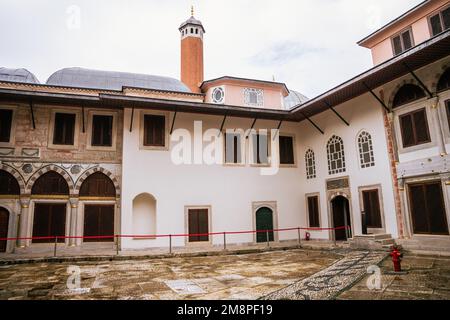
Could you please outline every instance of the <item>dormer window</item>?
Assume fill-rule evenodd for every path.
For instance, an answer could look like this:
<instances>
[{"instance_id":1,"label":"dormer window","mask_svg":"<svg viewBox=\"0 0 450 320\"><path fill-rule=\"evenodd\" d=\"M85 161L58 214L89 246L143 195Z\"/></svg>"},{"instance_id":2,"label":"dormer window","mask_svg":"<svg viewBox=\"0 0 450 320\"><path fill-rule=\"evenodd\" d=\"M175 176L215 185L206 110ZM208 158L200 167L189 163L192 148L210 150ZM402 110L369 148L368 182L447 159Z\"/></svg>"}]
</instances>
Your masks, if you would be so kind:
<instances>
[{"instance_id":1,"label":"dormer window","mask_svg":"<svg viewBox=\"0 0 450 320\"><path fill-rule=\"evenodd\" d=\"M245 88L244 91L244 102L246 105L257 106L263 106L263 90L259 89L249 88Z\"/></svg>"},{"instance_id":2,"label":"dormer window","mask_svg":"<svg viewBox=\"0 0 450 320\"><path fill-rule=\"evenodd\" d=\"M411 29L408 29L392 37L392 46L394 55L396 56L409 49L413 46L413 40L412 33Z\"/></svg>"},{"instance_id":3,"label":"dormer window","mask_svg":"<svg viewBox=\"0 0 450 320\"><path fill-rule=\"evenodd\" d=\"M440 33L450 28L450 6L437 13L429 18L429 22L432 35L433 36L435 36Z\"/></svg>"}]
</instances>

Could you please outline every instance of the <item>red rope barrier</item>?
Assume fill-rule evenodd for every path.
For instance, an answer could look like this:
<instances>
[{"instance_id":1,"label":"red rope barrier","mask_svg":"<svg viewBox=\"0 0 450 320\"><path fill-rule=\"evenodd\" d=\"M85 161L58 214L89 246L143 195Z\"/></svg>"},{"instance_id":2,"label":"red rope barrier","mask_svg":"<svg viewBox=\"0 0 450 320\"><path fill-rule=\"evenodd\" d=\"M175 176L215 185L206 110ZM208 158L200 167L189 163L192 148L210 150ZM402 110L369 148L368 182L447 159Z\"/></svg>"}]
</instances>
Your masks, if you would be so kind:
<instances>
[{"instance_id":1,"label":"red rope barrier","mask_svg":"<svg viewBox=\"0 0 450 320\"><path fill-rule=\"evenodd\" d=\"M303 227L289 228L266 230L254 230L236 231L214 232L209 233L187 234L166 234L144 235L109 235L87 236L46 236L28 237L0 238L0 241L6 241L29 240L41 240L68 239L103 239L126 238L153 238L176 237L188 237L201 236L228 235L256 233L278 232L293 231L297 230L320 231L338 230L347 229L351 228L348 226L340 226L342 227L330 228L317 228Z\"/></svg>"}]
</instances>

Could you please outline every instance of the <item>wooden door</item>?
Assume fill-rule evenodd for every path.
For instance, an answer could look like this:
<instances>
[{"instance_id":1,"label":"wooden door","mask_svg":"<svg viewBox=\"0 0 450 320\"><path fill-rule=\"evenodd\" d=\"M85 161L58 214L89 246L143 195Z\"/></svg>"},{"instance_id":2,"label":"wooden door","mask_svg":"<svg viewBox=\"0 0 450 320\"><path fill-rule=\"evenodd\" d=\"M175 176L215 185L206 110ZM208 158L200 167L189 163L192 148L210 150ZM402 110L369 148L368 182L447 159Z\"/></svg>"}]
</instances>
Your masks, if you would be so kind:
<instances>
[{"instance_id":1,"label":"wooden door","mask_svg":"<svg viewBox=\"0 0 450 320\"><path fill-rule=\"evenodd\" d=\"M66 216L66 204L54 203L36 203L34 206L33 235L33 237L60 236L65 236ZM45 243L54 242L54 239L33 239L32 242L35 243ZM65 242L65 239L61 238L57 242Z\"/></svg>"},{"instance_id":2,"label":"wooden door","mask_svg":"<svg viewBox=\"0 0 450 320\"><path fill-rule=\"evenodd\" d=\"M345 197L339 196L332 200L331 205L332 203L333 224L334 228L348 226L348 228L351 224L349 206L348 200ZM335 230L335 239L339 241L344 241L348 239L351 235L351 231L343 228L341 229Z\"/></svg>"},{"instance_id":3,"label":"wooden door","mask_svg":"<svg viewBox=\"0 0 450 320\"><path fill-rule=\"evenodd\" d=\"M0 207L0 238L7 238L8 234L9 218L9 211L4 208ZM5 240L0 240L0 252L5 252L6 250L7 245L7 241Z\"/></svg>"},{"instance_id":4,"label":"wooden door","mask_svg":"<svg viewBox=\"0 0 450 320\"><path fill-rule=\"evenodd\" d=\"M273 213L271 209L266 207L265 207L258 209L256 213L256 230L259 231L268 230L272 230L274 229L273 224ZM256 237L257 242L267 242L267 232L257 232ZM269 237L269 241L274 241L274 233L273 231L269 231L268 235Z\"/></svg>"},{"instance_id":5,"label":"wooden door","mask_svg":"<svg viewBox=\"0 0 450 320\"><path fill-rule=\"evenodd\" d=\"M84 205L84 236L113 236L110 238L86 238L82 241L87 242L114 242L114 205Z\"/></svg>"},{"instance_id":6,"label":"wooden door","mask_svg":"<svg viewBox=\"0 0 450 320\"><path fill-rule=\"evenodd\" d=\"M209 235L198 235L201 234L205 234L209 232L208 209L189 209L188 214L188 233L193 235L189 237L189 242L196 242L209 241Z\"/></svg>"},{"instance_id":7,"label":"wooden door","mask_svg":"<svg viewBox=\"0 0 450 320\"><path fill-rule=\"evenodd\" d=\"M382 228L382 224L380 206L379 196L378 189L374 189L372 190L368 190L362 191L364 212L366 216L366 224L368 228Z\"/></svg>"},{"instance_id":8,"label":"wooden door","mask_svg":"<svg viewBox=\"0 0 450 320\"><path fill-rule=\"evenodd\" d=\"M424 234L447 235L449 234L445 207L442 189L440 181L434 181L425 183L409 185L409 195L411 215L413 224L413 232L416 234Z\"/></svg>"}]
</instances>

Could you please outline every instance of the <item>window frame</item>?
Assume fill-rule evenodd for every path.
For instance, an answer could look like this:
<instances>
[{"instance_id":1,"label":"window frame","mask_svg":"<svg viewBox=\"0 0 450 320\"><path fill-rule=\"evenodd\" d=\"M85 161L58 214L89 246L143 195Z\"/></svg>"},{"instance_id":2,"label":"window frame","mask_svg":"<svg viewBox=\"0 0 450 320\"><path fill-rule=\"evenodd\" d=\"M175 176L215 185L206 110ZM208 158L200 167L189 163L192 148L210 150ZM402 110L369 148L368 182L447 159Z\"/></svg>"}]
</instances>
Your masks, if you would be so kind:
<instances>
[{"instance_id":1,"label":"window frame","mask_svg":"<svg viewBox=\"0 0 450 320\"><path fill-rule=\"evenodd\" d=\"M450 29L450 25L446 30L445 27L442 12L450 8L450 5L447 5L435 11L427 17L427 19L430 35L432 37L436 36ZM439 16L439 20L441 24L442 31L436 34L433 34L433 30L431 22L431 18L435 17L436 15Z\"/></svg>"},{"instance_id":2,"label":"window frame","mask_svg":"<svg viewBox=\"0 0 450 320\"><path fill-rule=\"evenodd\" d=\"M271 163L271 158L270 160L271 152L271 131L268 129L255 129L250 132L250 133L248 137L250 139L249 144L249 151L250 165L254 167L270 167ZM254 150L255 146L254 141L254 135L260 134L258 130L267 130L265 135L267 136L267 163L258 163L254 158Z\"/></svg>"},{"instance_id":3,"label":"window frame","mask_svg":"<svg viewBox=\"0 0 450 320\"><path fill-rule=\"evenodd\" d=\"M116 151L117 138L117 134L118 112L114 111L100 110L92 109L87 112L88 116L87 129L87 139L86 148L87 150L110 151ZM92 146L93 124L93 119L95 115L113 116L112 127L112 146Z\"/></svg>"},{"instance_id":4,"label":"window frame","mask_svg":"<svg viewBox=\"0 0 450 320\"><path fill-rule=\"evenodd\" d=\"M4 105L0 105L0 109L5 110L10 110L12 111L11 122L11 126L10 130L9 141L7 142L0 142L0 147L14 147L15 145L15 136L16 138L15 131L17 130L14 130L16 126L17 108L17 106Z\"/></svg>"},{"instance_id":5,"label":"window frame","mask_svg":"<svg viewBox=\"0 0 450 320\"><path fill-rule=\"evenodd\" d=\"M318 192L314 192L316 193L311 193L305 194L305 198L306 214L307 223L308 227L313 228L321 228L322 224L321 214L321 210L320 193ZM309 207L309 198L317 198L317 204L318 222L319 226L311 226L310 216Z\"/></svg>"},{"instance_id":6,"label":"window frame","mask_svg":"<svg viewBox=\"0 0 450 320\"><path fill-rule=\"evenodd\" d=\"M393 35L390 39L393 56L395 57L414 47L415 45L414 37L411 26L410 26ZM407 32L409 32L410 36L411 43L411 47L407 49L405 49L403 37L403 34ZM402 48L401 52L397 53L395 52L394 39L397 37L398 37L400 38L401 50Z\"/></svg>"},{"instance_id":7,"label":"window frame","mask_svg":"<svg viewBox=\"0 0 450 320\"><path fill-rule=\"evenodd\" d=\"M372 134L367 130L362 130L358 133L357 138L357 151L359 159L359 168L362 169L367 169L375 166L374 146L373 141ZM361 138L363 135L368 136L369 151L367 152L363 152L362 147ZM365 153L369 153L370 158L371 158L369 162L363 162L364 160L364 154L367 154Z\"/></svg>"},{"instance_id":8,"label":"window frame","mask_svg":"<svg viewBox=\"0 0 450 320\"><path fill-rule=\"evenodd\" d=\"M207 212L208 218L208 233L209 233L213 232L212 227L212 206L210 205L185 205L184 208L184 217L185 219L184 224L185 234L189 234L189 210L204 209L206 209L208 213ZM194 242L189 241L189 237L184 237L184 239L185 245L190 247L193 246L203 246L207 245L208 246L212 244L213 237L214 236L210 235L208 237L208 241L192 241Z\"/></svg>"},{"instance_id":9,"label":"window frame","mask_svg":"<svg viewBox=\"0 0 450 320\"><path fill-rule=\"evenodd\" d=\"M401 140L401 145L403 149L407 149L412 147L419 146L432 142L430 129L428 128L430 127L428 121L427 108L425 107L421 107L398 115L399 129ZM427 141L422 142L418 143L417 140L417 133L416 126L414 120L413 122L412 120L414 144L405 145L404 140L403 127L401 119L405 117L411 117L413 121L414 119L413 115L420 112L424 112L425 118L425 123L427 131L428 137Z\"/></svg>"},{"instance_id":10,"label":"window frame","mask_svg":"<svg viewBox=\"0 0 450 320\"><path fill-rule=\"evenodd\" d=\"M305 169L306 179L308 180L312 180L317 178L317 174L316 157L313 148L307 148L307 149L304 154L305 165ZM313 170L313 174L310 176L308 171L307 154L311 152L312 154L312 159L313 161L312 166Z\"/></svg>"},{"instance_id":11,"label":"window frame","mask_svg":"<svg viewBox=\"0 0 450 320\"><path fill-rule=\"evenodd\" d=\"M264 105L264 89L247 87L243 89L243 99L244 105L248 106L259 107L263 107ZM252 103L250 100L250 93L255 93L257 99L256 103Z\"/></svg>"},{"instance_id":12,"label":"window frame","mask_svg":"<svg viewBox=\"0 0 450 320\"><path fill-rule=\"evenodd\" d=\"M223 164L226 166L245 166L246 162L246 154L245 131L238 130L237 132L232 129L225 129L222 131L223 143ZM227 162L226 155L226 138L227 130L230 130L234 132L227 132L230 134L239 134L240 136L241 157L241 161L236 163L232 162Z\"/></svg>"},{"instance_id":13,"label":"window frame","mask_svg":"<svg viewBox=\"0 0 450 320\"><path fill-rule=\"evenodd\" d=\"M345 149L344 140L339 136L335 134L333 134L327 141L326 145L327 163L327 171L329 176L331 176L344 173L347 171L347 165L345 155ZM339 170L338 168L334 169L331 168L331 161L334 161L330 155L329 150L329 146L330 142L334 137L339 138L341 142L341 151L340 149L341 155L342 166ZM334 154L336 151L332 153Z\"/></svg>"},{"instance_id":14,"label":"window frame","mask_svg":"<svg viewBox=\"0 0 450 320\"><path fill-rule=\"evenodd\" d=\"M379 232L385 230L386 226L385 221L384 206L383 189L381 184L377 184L375 185L367 185L358 187L359 201L360 207L360 211L361 213L364 209L364 203L363 192L377 190L378 192L378 197L380 213L381 221L381 228L367 228L368 232L372 232L374 233Z\"/></svg>"},{"instance_id":15,"label":"window frame","mask_svg":"<svg viewBox=\"0 0 450 320\"><path fill-rule=\"evenodd\" d=\"M149 110L141 110L139 117L139 148L143 150L163 151L167 151L170 149L169 128L169 120L171 114L168 112ZM164 136L165 146L150 146L144 145L145 125L144 119L146 115L161 116L165 116L165 125Z\"/></svg>"},{"instance_id":16,"label":"window frame","mask_svg":"<svg viewBox=\"0 0 450 320\"><path fill-rule=\"evenodd\" d=\"M49 149L66 150L74 150L78 149L79 144L81 111L78 109L74 109L54 108L56 109L51 109L50 113L49 121L48 146ZM69 145L65 145L55 144L53 142L55 127L55 119L56 113L75 114L74 135L74 140L73 144Z\"/></svg>"},{"instance_id":17,"label":"window frame","mask_svg":"<svg viewBox=\"0 0 450 320\"><path fill-rule=\"evenodd\" d=\"M296 137L294 133L279 132L277 137L290 137L292 140L293 159L293 163L289 164L282 164L281 161L281 156L280 151L281 153L280 143L278 146L279 150L279 164L280 168L296 168L297 166L297 161L296 142ZM271 155L270 148L269 150L269 156ZM269 141L269 145L271 144Z\"/></svg>"}]
</instances>

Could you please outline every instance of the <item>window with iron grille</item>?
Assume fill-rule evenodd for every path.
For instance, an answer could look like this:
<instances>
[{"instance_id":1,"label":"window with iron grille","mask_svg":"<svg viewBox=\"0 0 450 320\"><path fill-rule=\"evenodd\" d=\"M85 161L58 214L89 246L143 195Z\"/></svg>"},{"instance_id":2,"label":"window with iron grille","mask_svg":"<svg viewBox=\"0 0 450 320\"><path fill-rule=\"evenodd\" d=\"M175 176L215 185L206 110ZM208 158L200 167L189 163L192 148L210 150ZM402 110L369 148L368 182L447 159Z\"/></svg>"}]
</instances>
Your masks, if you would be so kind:
<instances>
[{"instance_id":1,"label":"window with iron grille","mask_svg":"<svg viewBox=\"0 0 450 320\"><path fill-rule=\"evenodd\" d=\"M257 106L263 106L263 89L246 88L244 90L244 102L246 105Z\"/></svg>"},{"instance_id":2,"label":"window with iron grille","mask_svg":"<svg viewBox=\"0 0 450 320\"><path fill-rule=\"evenodd\" d=\"M314 151L310 149L308 149L305 154L306 174L308 180L316 178L316 173L315 156Z\"/></svg>"},{"instance_id":3,"label":"window with iron grille","mask_svg":"<svg viewBox=\"0 0 450 320\"><path fill-rule=\"evenodd\" d=\"M327 144L328 171L330 175L333 174L341 173L346 171L345 162L344 147L342 139L340 137L333 135L330 139Z\"/></svg>"},{"instance_id":4,"label":"window with iron grille","mask_svg":"<svg viewBox=\"0 0 450 320\"><path fill-rule=\"evenodd\" d=\"M358 137L358 147L359 151L360 161L361 168L366 168L370 167L375 166L374 157L373 147L371 135L367 132L363 130Z\"/></svg>"}]
</instances>

